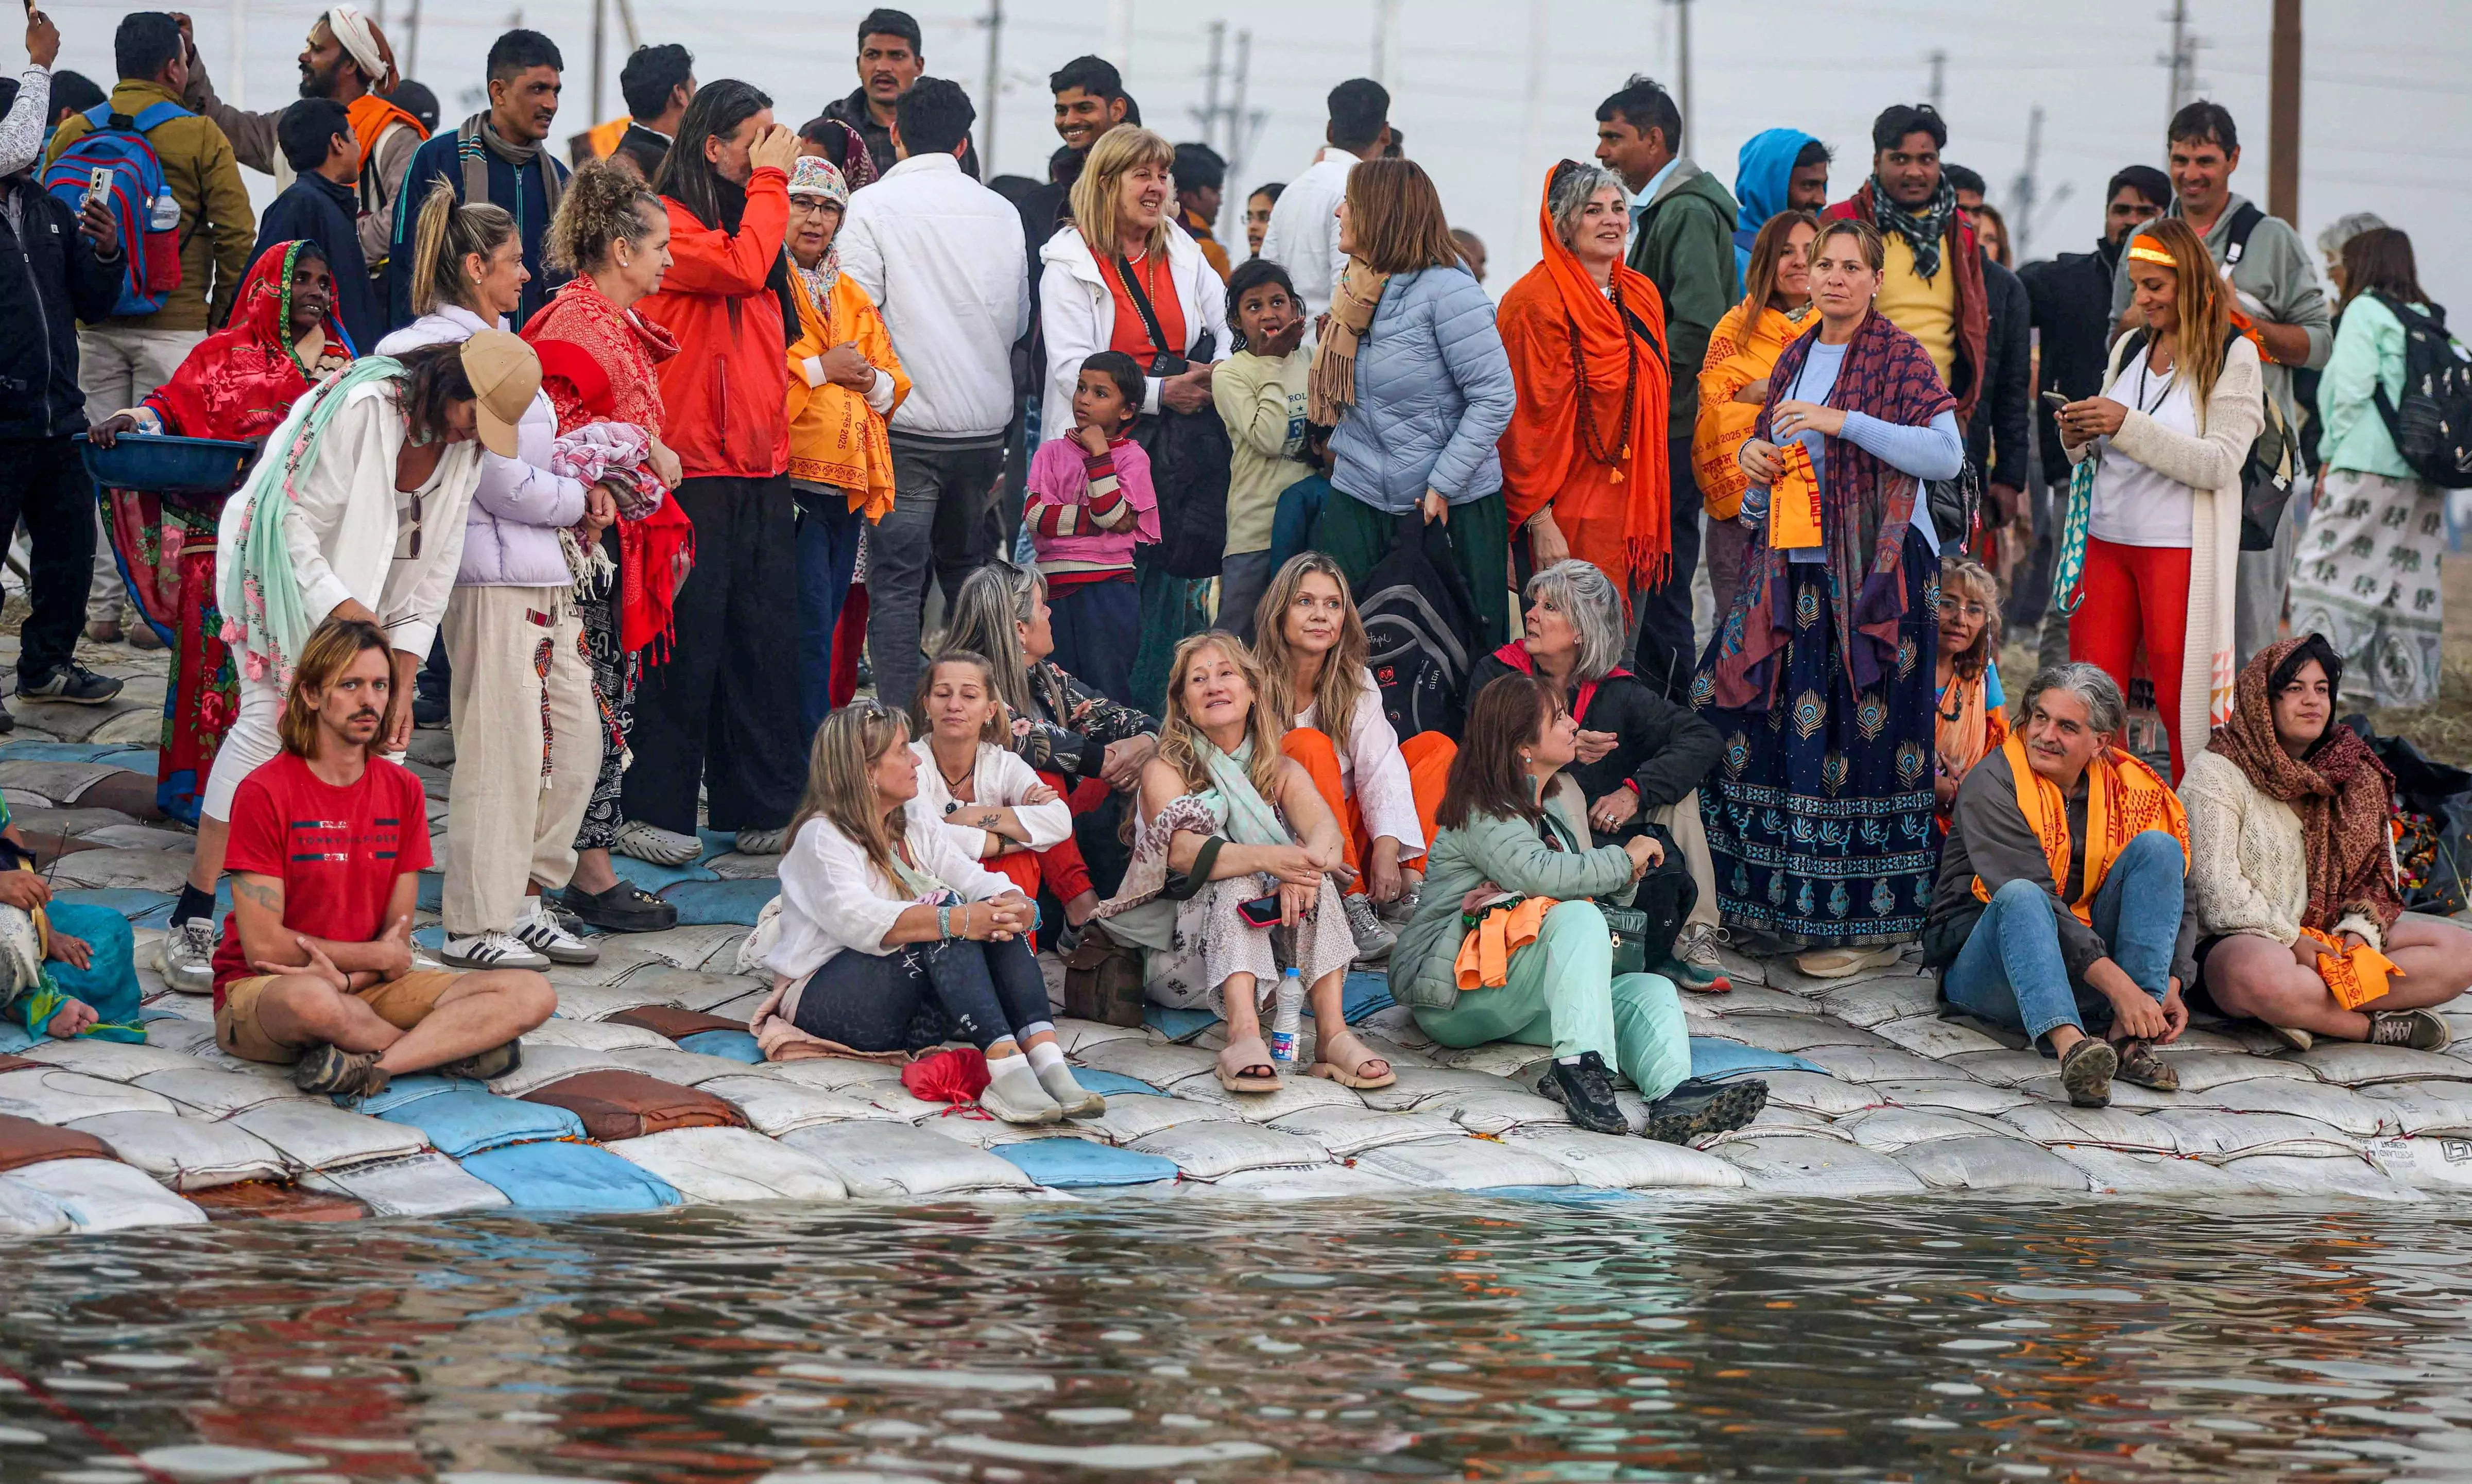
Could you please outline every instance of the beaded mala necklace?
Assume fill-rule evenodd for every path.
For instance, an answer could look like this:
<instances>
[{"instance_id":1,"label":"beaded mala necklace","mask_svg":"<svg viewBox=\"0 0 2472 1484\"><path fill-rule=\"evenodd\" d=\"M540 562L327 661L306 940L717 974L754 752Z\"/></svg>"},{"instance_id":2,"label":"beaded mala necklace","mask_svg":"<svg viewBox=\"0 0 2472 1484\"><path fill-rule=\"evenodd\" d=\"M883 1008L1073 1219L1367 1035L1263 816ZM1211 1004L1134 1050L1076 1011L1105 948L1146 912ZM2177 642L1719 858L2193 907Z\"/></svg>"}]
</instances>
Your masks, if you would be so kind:
<instances>
[{"instance_id":1,"label":"beaded mala necklace","mask_svg":"<svg viewBox=\"0 0 2472 1484\"><path fill-rule=\"evenodd\" d=\"M1630 457L1639 353L1637 339L1628 331L1629 320L1617 276L1610 289L1611 303L1623 327L1627 354L1620 423L1610 450L1602 437L1594 413L1585 358L1576 318L1567 321L1578 400L1577 413L1582 447L1591 459L1611 469L1611 483L1624 483L1623 467Z\"/></svg>"}]
</instances>

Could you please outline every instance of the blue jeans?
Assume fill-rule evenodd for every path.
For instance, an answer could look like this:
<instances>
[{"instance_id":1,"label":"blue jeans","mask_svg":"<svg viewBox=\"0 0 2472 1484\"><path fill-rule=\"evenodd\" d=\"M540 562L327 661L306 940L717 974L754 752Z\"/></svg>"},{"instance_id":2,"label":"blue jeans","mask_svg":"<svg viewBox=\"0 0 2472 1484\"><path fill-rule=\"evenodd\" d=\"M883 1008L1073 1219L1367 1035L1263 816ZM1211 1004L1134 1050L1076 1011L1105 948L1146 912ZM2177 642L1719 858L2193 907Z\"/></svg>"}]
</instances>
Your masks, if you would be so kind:
<instances>
[{"instance_id":1,"label":"blue jeans","mask_svg":"<svg viewBox=\"0 0 2472 1484\"><path fill-rule=\"evenodd\" d=\"M796 534L798 644L796 664L802 746L810 742L829 711L829 683L834 662L834 636L854 571L864 518L849 509L845 494L801 483L794 484Z\"/></svg>"},{"instance_id":2,"label":"blue jeans","mask_svg":"<svg viewBox=\"0 0 2472 1484\"><path fill-rule=\"evenodd\" d=\"M2020 878L1996 890L1959 954L1943 974L1942 992L1951 1003L1988 1022L2021 1028L2037 1041L2059 1025L2084 1030L2075 989L2061 954L2053 893ZM2146 831L2130 840L2113 865L2093 902L2093 929L2108 946L2111 960L2159 1002L2165 997L2183 910L2185 861L2180 843L2165 831Z\"/></svg>"},{"instance_id":3,"label":"blue jeans","mask_svg":"<svg viewBox=\"0 0 2472 1484\"><path fill-rule=\"evenodd\" d=\"M1132 701L1134 663L1144 642L1144 617L1138 584L1128 576L1051 590L1050 601L1054 662L1097 694L1120 702Z\"/></svg>"}]
</instances>

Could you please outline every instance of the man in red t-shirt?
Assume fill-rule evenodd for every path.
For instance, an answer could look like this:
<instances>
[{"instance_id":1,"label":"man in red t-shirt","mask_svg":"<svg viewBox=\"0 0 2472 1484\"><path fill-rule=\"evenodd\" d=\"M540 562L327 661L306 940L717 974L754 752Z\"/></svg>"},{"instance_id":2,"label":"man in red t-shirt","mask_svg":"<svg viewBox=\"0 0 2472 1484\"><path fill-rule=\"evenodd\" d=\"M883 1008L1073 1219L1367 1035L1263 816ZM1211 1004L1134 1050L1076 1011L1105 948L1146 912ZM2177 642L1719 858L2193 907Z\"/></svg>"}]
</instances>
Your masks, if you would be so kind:
<instances>
[{"instance_id":1,"label":"man in red t-shirt","mask_svg":"<svg viewBox=\"0 0 2472 1484\"><path fill-rule=\"evenodd\" d=\"M226 868L232 873L234 910L213 962L217 1043L231 1054L270 1063L297 1063L294 1083L304 1092L366 1096L384 1091L392 1075L426 1070L475 1080L503 1075L518 1064L517 1038L556 1011L557 993L542 975L525 969L462 973L414 967L410 935L419 871L432 862L424 793L416 776L370 751L387 708L392 673L387 637L377 624L329 618L303 646L279 724L284 750L243 781L234 798Z\"/></svg>"}]
</instances>

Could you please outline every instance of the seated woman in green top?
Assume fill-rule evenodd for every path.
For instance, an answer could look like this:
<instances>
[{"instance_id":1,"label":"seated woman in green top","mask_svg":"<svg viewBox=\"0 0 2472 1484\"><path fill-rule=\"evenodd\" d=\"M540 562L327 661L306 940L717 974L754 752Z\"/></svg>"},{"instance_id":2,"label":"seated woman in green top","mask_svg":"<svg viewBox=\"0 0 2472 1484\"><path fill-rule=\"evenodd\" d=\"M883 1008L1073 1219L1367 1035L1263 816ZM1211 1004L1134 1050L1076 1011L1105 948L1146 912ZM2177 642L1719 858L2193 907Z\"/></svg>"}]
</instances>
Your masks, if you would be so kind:
<instances>
[{"instance_id":1,"label":"seated woman in green top","mask_svg":"<svg viewBox=\"0 0 2472 1484\"><path fill-rule=\"evenodd\" d=\"M1691 1080L1688 1038L1677 991L1670 979L1654 974L1612 975L1609 928L1594 898L1628 896L1641 875L1661 860L1661 845L1647 835L1591 849L1583 798L1562 772L1576 758L1578 726L1557 686L1515 672L1496 679L1477 695L1438 814L1419 908L1392 951L1391 984L1425 1032L1448 1047L1469 1047L1501 1040L1554 1047L1555 1056L1538 1085L1539 1094L1563 1103L1578 1125L1603 1133L1627 1133L1629 1123L1614 1098L1613 1073L1618 1069L1650 1103L1645 1134L1673 1143L1747 1123L1765 1104L1766 1084L1747 1080L1716 1085ZM1512 913L1510 943L1533 926L1533 940L1509 950L1502 981L1487 985L1482 965L1461 976L1462 944L1497 904L1512 898L1553 898L1539 924Z\"/></svg>"}]
</instances>

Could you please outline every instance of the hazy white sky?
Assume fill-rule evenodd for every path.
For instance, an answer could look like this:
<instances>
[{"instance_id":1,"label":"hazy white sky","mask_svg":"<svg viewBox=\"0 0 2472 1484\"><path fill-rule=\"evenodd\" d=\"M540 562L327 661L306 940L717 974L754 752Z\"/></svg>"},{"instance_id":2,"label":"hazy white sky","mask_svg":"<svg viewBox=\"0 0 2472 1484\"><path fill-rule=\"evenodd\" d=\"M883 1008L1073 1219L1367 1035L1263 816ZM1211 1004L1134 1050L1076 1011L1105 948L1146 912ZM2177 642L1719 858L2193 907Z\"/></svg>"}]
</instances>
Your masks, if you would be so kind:
<instances>
[{"instance_id":1,"label":"hazy white sky","mask_svg":"<svg viewBox=\"0 0 2472 1484\"><path fill-rule=\"evenodd\" d=\"M2076 0L2045 7L2002 0L1842 0L1829 5L1693 4L1693 156L1730 185L1741 140L1773 124L1803 128L1838 148L1832 198L1849 192L1867 165L1867 122L1885 104L1926 97L1932 50L1944 50L1948 156L1981 171L2005 207L2024 156L2031 107L2046 110L2033 254L2080 249L2097 232L2103 181L2121 164L2160 161L2167 101L2165 0ZM1676 7L1668 0L1397 0L1393 121L1439 185L1453 220L1487 240L1496 294L1534 261L1537 191L1552 161L1591 148L1595 106L1635 69L1674 83ZM2460 0L2311 0L2307 7L2300 221L2305 237L2342 212L2370 209L2413 232L2430 293L2472 317L2472 28ZM1199 138L1209 21L1224 20L1253 35L1248 106L1265 114L1243 181L1291 177L1319 146L1327 87L1374 69L1375 0L1005 0L1004 89L995 112L994 170L1037 175L1055 145L1045 74L1082 51L1112 55L1152 125L1177 139ZM868 5L835 0L632 0L644 38L690 45L701 78L744 76L774 94L783 122L795 124L852 86L853 27ZM546 31L566 51L569 107L560 126L586 114L591 0L426 0L416 71L458 118L490 39L511 22ZM2189 0L2201 89L2234 110L2247 149L2235 187L2265 198L2270 0ZM246 4L247 102L267 108L294 95L299 39L321 6L311 0ZM932 71L963 82L987 117L986 0L914 0ZM51 7L66 36L63 64L107 79L116 6L67 0ZM202 48L228 92L235 10L228 0L192 0ZM624 53L613 3L607 110L620 110L614 76ZM383 0L399 58L410 0Z\"/></svg>"}]
</instances>

